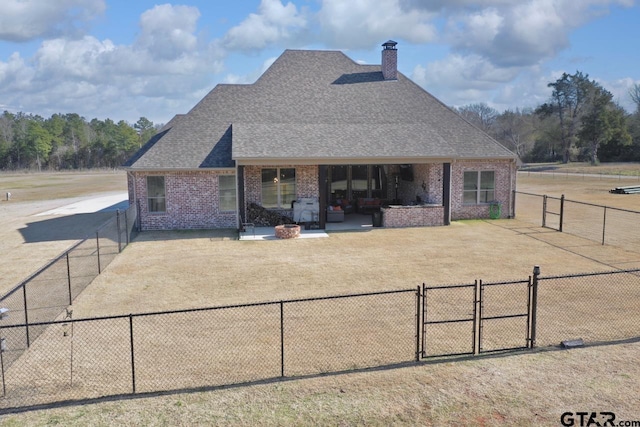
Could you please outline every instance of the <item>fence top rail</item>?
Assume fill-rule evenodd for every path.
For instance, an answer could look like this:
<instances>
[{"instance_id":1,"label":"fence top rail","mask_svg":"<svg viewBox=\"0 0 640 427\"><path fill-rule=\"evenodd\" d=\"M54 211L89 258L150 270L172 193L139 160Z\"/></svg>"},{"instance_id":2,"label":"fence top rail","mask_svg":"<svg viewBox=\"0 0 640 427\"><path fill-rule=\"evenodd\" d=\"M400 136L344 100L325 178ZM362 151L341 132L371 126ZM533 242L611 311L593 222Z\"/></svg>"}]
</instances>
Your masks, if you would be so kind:
<instances>
[{"instance_id":1,"label":"fence top rail","mask_svg":"<svg viewBox=\"0 0 640 427\"><path fill-rule=\"evenodd\" d=\"M470 287L476 287L476 283L471 283L469 284L463 284L443 285L439 285L427 286L423 284L424 286L424 290L441 289L463 288Z\"/></svg>"},{"instance_id":2,"label":"fence top rail","mask_svg":"<svg viewBox=\"0 0 640 427\"><path fill-rule=\"evenodd\" d=\"M480 285L483 286L507 285L516 284L529 284L531 280L531 276L526 280L514 280L506 281L490 282L486 282L480 281Z\"/></svg>"},{"instance_id":3,"label":"fence top rail","mask_svg":"<svg viewBox=\"0 0 640 427\"><path fill-rule=\"evenodd\" d=\"M94 317L73 319L65 319L57 321L50 321L29 323L29 326L42 326L55 324L74 323L93 321L113 320L129 318L174 314L189 313L251 307L315 301L323 300L342 299L356 297L377 296L381 295L405 293L417 293L417 288L405 289L381 291L374 292L349 294L307 298L259 302L207 307L195 308L153 312ZM25 323L20 325L14 325L0 326L0 329L4 329L20 327L26 327Z\"/></svg>"},{"instance_id":4,"label":"fence top rail","mask_svg":"<svg viewBox=\"0 0 640 427\"><path fill-rule=\"evenodd\" d=\"M616 270L600 272L583 273L566 275L546 276L541 276L537 279L542 280L560 279L571 278L585 277L605 275L626 274L636 274L640 273L640 269L630 269L626 270Z\"/></svg>"},{"instance_id":5,"label":"fence top rail","mask_svg":"<svg viewBox=\"0 0 640 427\"><path fill-rule=\"evenodd\" d=\"M568 202L596 207L598 207L605 208L609 210L615 210L620 211L637 214L640 214L640 211L636 211L622 208L612 207L611 206L595 204L587 202L578 201L567 199L565 199L565 202Z\"/></svg>"},{"instance_id":6,"label":"fence top rail","mask_svg":"<svg viewBox=\"0 0 640 427\"><path fill-rule=\"evenodd\" d=\"M627 209L614 207L586 202L578 201L564 198L564 201L579 204L591 206L604 208L614 210L631 213L640 214L640 211L636 211ZM561 200L562 198L555 197L551 196L537 194L524 192L516 190L514 190L514 193L532 196L541 197L545 197L556 200Z\"/></svg>"},{"instance_id":7,"label":"fence top rail","mask_svg":"<svg viewBox=\"0 0 640 427\"><path fill-rule=\"evenodd\" d=\"M29 282L66 256L70 252L75 249L87 240L87 237L76 242L70 247L56 257L45 264L20 282L11 289L0 298L0 302L4 301L7 298L20 289Z\"/></svg>"},{"instance_id":8,"label":"fence top rail","mask_svg":"<svg viewBox=\"0 0 640 427\"><path fill-rule=\"evenodd\" d=\"M57 262L79 246L84 243L90 238L90 234L85 237L77 241L59 255L45 264L26 278L21 281L10 290L0 297L0 302L2 302L24 286L24 285L32 280L51 266ZM115 219L110 218L97 229L94 233L96 233L100 231L110 224ZM125 211L129 211L134 205L130 205ZM119 209L117 213L118 215L121 211Z\"/></svg>"},{"instance_id":9,"label":"fence top rail","mask_svg":"<svg viewBox=\"0 0 640 427\"><path fill-rule=\"evenodd\" d=\"M116 215L106 221L95 230L95 234L99 234L101 231L110 226L117 223L117 216L119 216L122 212L119 208L115 213Z\"/></svg>"},{"instance_id":10,"label":"fence top rail","mask_svg":"<svg viewBox=\"0 0 640 427\"><path fill-rule=\"evenodd\" d=\"M544 195L537 194L531 193L515 190L513 191L517 194L520 194L532 196L539 197L544 197Z\"/></svg>"}]
</instances>

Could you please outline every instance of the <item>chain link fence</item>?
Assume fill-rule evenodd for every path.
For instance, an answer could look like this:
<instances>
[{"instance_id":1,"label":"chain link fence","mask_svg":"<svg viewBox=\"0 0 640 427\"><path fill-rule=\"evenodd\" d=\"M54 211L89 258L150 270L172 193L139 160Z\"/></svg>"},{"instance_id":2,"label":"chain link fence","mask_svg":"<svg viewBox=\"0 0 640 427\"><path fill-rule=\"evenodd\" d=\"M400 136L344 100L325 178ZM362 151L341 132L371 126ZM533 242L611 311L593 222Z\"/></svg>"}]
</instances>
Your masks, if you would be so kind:
<instances>
[{"instance_id":1,"label":"chain link fence","mask_svg":"<svg viewBox=\"0 0 640 427\"><path fill-rule=\"evenodd\" d=\"M538 270L524 280L436 286L391 291L131 315L73 320L68 312L58 320L33 324L1 325L0 330L4 351L0 352L2 368L2 394L0 412L48 403L108 396L183 390L194 390L287 377L296 377L407 363L425 358L503 352L545 346L558 346L562 341L581 339L586 343L612 342L640 337L640 269L575 275L543 277ZM24 349L25 331L39 328L39 337Z\"/></svg>"},{"instance_id":2,"label":"chain link fence","mask_svg":"<svg viewBox=\"0 0 640 427\"><path fill-rule=\"evenodd\" d=\"M540 277L538 287L536 344L540 346L556 345L563 341L578 339L588 342L612 341L640 337L640 270L625 270L600 273L591 273L567 276Z\"/></svg>"},{"instance_id":3,"label":"chain link fence","mask_svg":"<svg viewBox=\"0 0 640 427\"><path fill-rule=\"evenodd\" d=\"M564 341L581 340L588 343L609 342L640 337L640 269L635 269L573 275L541 277L537 269L528 280L500 282L483 282L479 280L472 284L437 286L422 286L422 341L421 354L424 358L461 355L476 355L482 353L530 348L537 346L555 346Z\"/></svg>"},{"instance_id":4,"label":"chain link fence","mask_svg":"<svg viewBox=\"0 0 640 427\"><path fill-rule=\"evenodd\" d=\"M78 242L17 285L0 299L0 310L6 310L0 321L0 326L22 325L17 328L6 329L7 336L4 336L6 349L3 353L3 362L5 370L39 339L49 328L49 322L60 318L78 295L89 285L126 245L136 231L137 210L132 206L124 211L120 211L96 231L95 235Z\"/></svg>"},{"instance_id":5,"label":"chain link fence","mask_svg":"<svg viewBox=\"0 0 640 427\"><path fill-rule=\"evenodd\" d=\"M318 374L394 364L417 360L417 311L419 307L419 289L393 291L208 308L88 319L65 319L34 325L44 328L38 339L16 359L12 357L14 340L21 338L25 325L1 326L0 333L4 341L5 351L1 352L3 397L0 401L0 408L15 408L68 400L96 398L102 396L203 388L284 377Z\"/></svg>"},{"instance_id":6,"label":"chain link fence","mask_svg":"<svg viewBox=\"0 0 640 427\"><path fill-rule=\"evenodd\" d=\"M637 225L640 221L640 212L577 201L567 199L563 196L559 198L545 195L534 194L516 191L514 195L517 199L516 208L516 218L542 226L564 232L600 243L617 246L640 254L640 229Z\"/></svg>"}]
</instances>

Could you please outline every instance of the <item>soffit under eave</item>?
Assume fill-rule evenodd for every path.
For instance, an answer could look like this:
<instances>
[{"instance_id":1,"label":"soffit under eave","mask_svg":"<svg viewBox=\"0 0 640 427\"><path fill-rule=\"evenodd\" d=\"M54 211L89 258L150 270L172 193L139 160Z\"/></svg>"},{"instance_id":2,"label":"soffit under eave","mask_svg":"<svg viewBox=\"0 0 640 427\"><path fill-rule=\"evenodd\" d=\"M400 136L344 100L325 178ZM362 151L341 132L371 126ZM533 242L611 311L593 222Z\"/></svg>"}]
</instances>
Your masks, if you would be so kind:
<instances>
[{"instance_id":1,"label":"soffit under eave","mask_svg":"<svg viewBox=\"0 0 640 427\"><path fill-rule=\"evenodd\" d=\"M370 158L288 158L284 159L276 158L249 158L235 159L237 166L284 165L323 165L366 164L402 164L439 163L454 162L455 160L450 157L431 157L427 158L409 157L397 157L389 158L374 157Z\"/></svg>"},{"instance_id":2,"label":"soffit under eave","mask_svg":"<svg viewBox=\"0 0 640 427\"><path fill-rule=\"evenodd\" d=\"M142 168L128 167L121 167L121 169L127 172L187 172L227 171L235 171L236 167L210 167L188 168L161 167L146 167Z\"/></svg>"}]
</instances>

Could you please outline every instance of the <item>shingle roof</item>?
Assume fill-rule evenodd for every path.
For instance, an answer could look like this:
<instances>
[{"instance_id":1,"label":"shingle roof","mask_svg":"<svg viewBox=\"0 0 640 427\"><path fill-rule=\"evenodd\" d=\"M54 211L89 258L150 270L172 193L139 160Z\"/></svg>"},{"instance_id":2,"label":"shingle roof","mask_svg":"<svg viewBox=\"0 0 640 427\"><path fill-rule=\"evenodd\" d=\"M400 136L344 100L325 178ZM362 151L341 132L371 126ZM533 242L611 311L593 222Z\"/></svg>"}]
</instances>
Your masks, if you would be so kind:
<instances>
[{"instance_id":1,"label":"shingle roof","mask_svg":"<svg viewBox=\"0 0 640 427\"><path fill-rule=\"evenodd\" d=\"M135 168L191 168L234 167L234 161L254 161L315 159L328 161L335 159L346 161L366 158L391 163L396 159L414 158L418 159L515 158L514 154L468 122L399 72L397 80L384 81L379 65L359 65L341 52L326 51L286 50L253 85L218 85L185 115L176 117L124 166Z\"/></svg>"}]
</instances>

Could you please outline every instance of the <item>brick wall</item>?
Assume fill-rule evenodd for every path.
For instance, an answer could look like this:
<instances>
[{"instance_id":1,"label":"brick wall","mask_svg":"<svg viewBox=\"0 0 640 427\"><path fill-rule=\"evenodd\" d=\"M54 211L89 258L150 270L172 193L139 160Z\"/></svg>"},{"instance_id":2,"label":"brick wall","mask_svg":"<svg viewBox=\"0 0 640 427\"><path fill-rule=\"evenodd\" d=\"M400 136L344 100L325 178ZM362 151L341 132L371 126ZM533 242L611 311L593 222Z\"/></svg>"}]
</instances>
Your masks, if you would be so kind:
<instances>
[{"instance_id":1,"label":"brick wall","mask_svg":"<svg viewBox=\"0 0 640 427\"><path fill-rule=\"evenodd\" d=\"M218 177L222 174L233 174L233 171L193 171L191 172L129 172L128 177L129 198L132 203L135 196L140 202L140 217L143 230L173 229L226 228L237 228L237 216L235 212L223 212L219 211L218 186ZM451 216L453 220L460 219L489 218L489 205L463 205L463 179L464 171L479 171L490 170L495 172L495 199L502 203L502 217L507 219L512 211L511 200L511 191L515 189L516 181L515 161L507 160L486 162L480 161L459 161L452 164ZM410 203L419 195L425 203L442 204L442 188L443 172L441 163L413 165L414 178L412 182L399 180L399 194L404 203ZM289 165L277 167L296 167L296 189L297 197L319 197L318 174L318 166L310 165ZM407 226L442 223L443 214L441 209L428 208L405 213L404 219L383 219L384 225L390 227ZM148 213L146 177L152 175L165 176L166 213ZM261 204L261 169L275 166L245 166L245 202ZM389 176L389 193L395 194L393 177ZM282 213L292 216L292 209L284 209Z\"/></svg>"},{"instance_id":2,"label":"brick wall","mask_svg":"<svg viewBox=\"0 0 640 427\"><path fill-rule=\"evenodd\" d=\"M512 209L511 204L512 192L515 188L516 166L512 160L494 160L490 161L459 161L452 163L451 190L451 214L452 220L462 219L489 218L489 204L469 205L463 205L464 171L495 171L495 200L502 202L501 218L508 218Z\"/></svg>"},{"instance_id":3,"label":"brick wall","mask_svg":"<svg viewBox=\"0 0 640 427\"><path fill-rule=\"evenodd\" d=\"M143 230L196 229L225 228L237 228L237 217L236 212L223 212L219 210L218 185L219 185L218 176L225 174L233 174L233 171L194 171L192 172L133 172L129 174L129 191L131 200L133 191L140 202L140 214L141 226ZM165 176L166 213L148 213L146 176Z\"/></svg>"},{"instance_id":4,"label":"brick wall","mask_svg":"<svg viewBox=\"0 0 640 427\"><path fill-rule=\"evenodd\" d=\"M392 228L402 227L433 226L440 226L444 225L444 207L440 206L406 206L408 207L390 208L382 208L382 213L383 227Z\"/></svg>"},{"instance_id":5,"label":"brick wall","mask_svg":"<svg viewBox=\"0 0 640 427\"><path fill-rule=\"evenodd\" d=\"M398 194L403 204L409 204L416 201L419 196L423 203L438 204L442 204L442 181L443 167L442 163L430 163L428 164L416 164L412 165L413 173L413 181L405 181L399 178L399 189ZM395 182L393 176L390 176L390 187L395 187ZM398 169L393 172L399 172L399 167Z\"/></svg>"}]
</instances>

